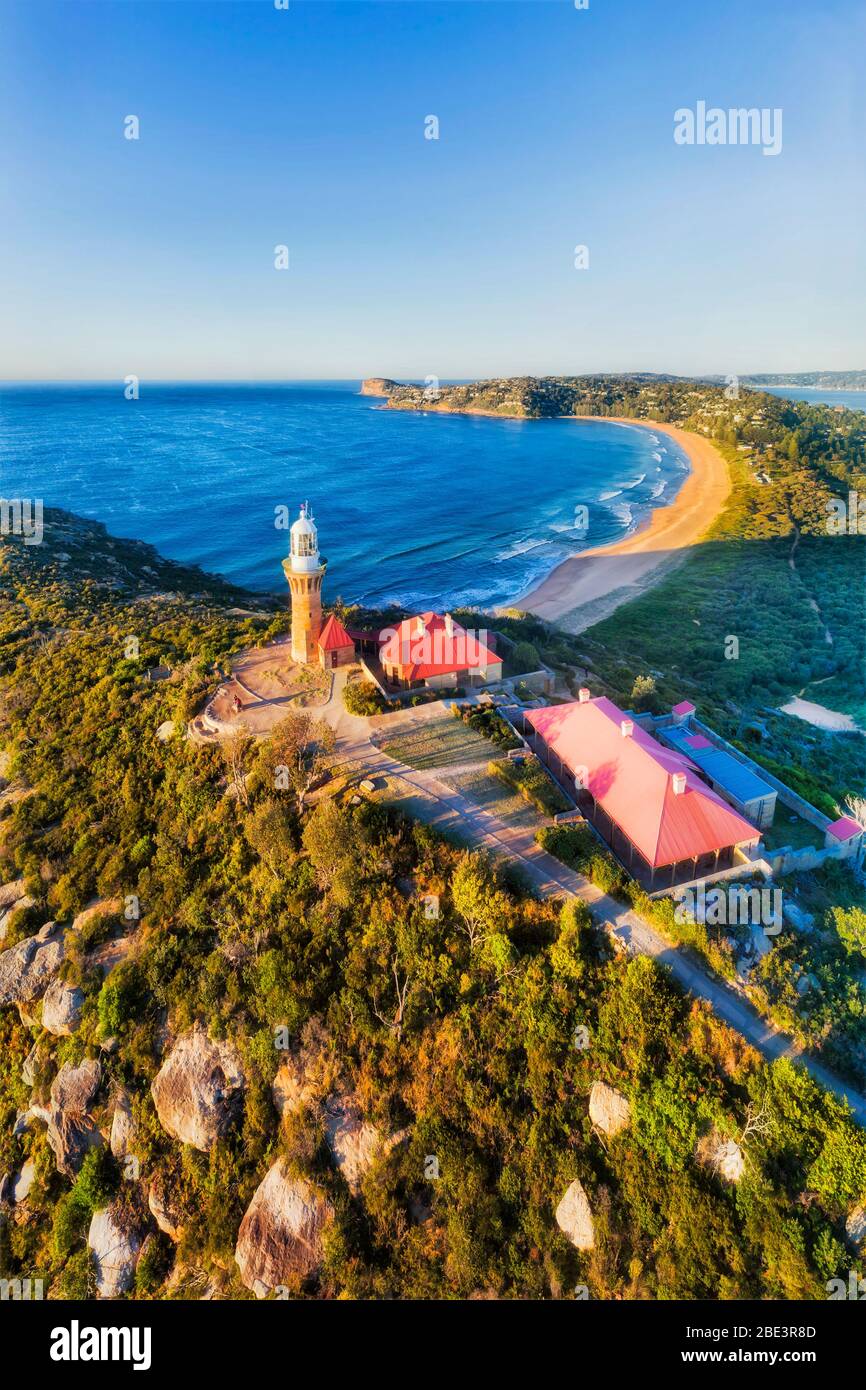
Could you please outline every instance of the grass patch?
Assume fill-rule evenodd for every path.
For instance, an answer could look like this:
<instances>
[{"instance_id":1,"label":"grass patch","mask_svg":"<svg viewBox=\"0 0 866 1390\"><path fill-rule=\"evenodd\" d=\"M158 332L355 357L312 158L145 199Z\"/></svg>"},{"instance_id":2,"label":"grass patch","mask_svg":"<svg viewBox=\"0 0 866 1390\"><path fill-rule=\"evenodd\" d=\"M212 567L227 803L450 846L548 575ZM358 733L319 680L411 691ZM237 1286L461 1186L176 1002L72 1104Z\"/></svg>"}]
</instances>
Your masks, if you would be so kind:
<instances>
[{"instance_id":1,"label":"grass patch","mask_svg":"<svg viewBox=\"0 0 866 1390\"><path fill-rule=\"evenodd\" d=\"M380 746L387 755L416 769L446 768L457 764L479 762L489 757L489 743L482 735L467 727L463 722L446 715L423 723L416 728L397 734Z\"/></svg>"}]
</instances>

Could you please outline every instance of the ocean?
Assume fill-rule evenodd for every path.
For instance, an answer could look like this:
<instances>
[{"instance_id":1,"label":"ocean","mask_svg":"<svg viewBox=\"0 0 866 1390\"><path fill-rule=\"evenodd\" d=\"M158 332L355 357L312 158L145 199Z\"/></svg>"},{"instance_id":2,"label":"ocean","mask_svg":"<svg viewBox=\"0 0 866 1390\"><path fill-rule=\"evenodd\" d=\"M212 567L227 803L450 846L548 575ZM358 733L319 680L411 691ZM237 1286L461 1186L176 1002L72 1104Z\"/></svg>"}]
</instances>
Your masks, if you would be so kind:
<instances>
[{"instance_id":1,"label":"ocean","mask_svg":"<svg viewBox=\"0 0 866 1390\"><path fill-rule=\"evenodd\" d=\"M774 386L757 388L793 401L804 401L810 404L839 405L851 410L866 411L866 391Z\"/></svg>"},{"instance_id":2,"label":"ocean","mask_svg":"<svg viewBox=\"0 0 866 1390\"><path fill-rule=\"evenodd\" d=\"M377 399L360 396L358 382L274 384L143 384L138 401L125 399L122 384L7 384L0 386L0 496L35 498L103 522L113 534L147 540L168 558L195 564L255 591L283 593L282 557L287 553L287 533L275 526L275 508L288 507L294 517L303 498L311 501L328 567L325 596L374 606L394 602L412 608L498 605L516 597L575 551L620 540L644 523L652 508L671 501L689 470L686 456L669 438L644 427L566 420L528 421L387 411ZM585 535L574 529L582 507L589 519Z\"/></svg>"}]
</instances>

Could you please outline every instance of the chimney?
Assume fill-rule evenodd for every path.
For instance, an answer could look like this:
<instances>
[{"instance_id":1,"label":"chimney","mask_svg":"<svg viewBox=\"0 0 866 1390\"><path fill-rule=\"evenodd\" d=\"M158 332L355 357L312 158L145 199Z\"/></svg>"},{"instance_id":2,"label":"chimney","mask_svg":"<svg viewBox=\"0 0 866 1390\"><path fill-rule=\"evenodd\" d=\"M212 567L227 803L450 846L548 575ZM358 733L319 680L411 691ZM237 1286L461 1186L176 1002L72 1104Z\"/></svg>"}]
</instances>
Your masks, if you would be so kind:
<instances>
[{"instance_id":1,"label":"chimney","mask_svg":"<svg viewBox=\"0 0 866 1390\"><path fill-rule=\"evenodd\" d=\"M673 773L672 780L673 791L675 795L681 795L685 793L686 787L686 774L682 772Z\"/></svg>"},{"instance_id":2,"label":"chimney","mask_svg":"<svg viewBox=\"0 0 866 1390\"><path fill-rule=\"evenodd\" d=\"M450 613L446 613L444 617L444 623L446 638L451 639L454 634L454 624L452 616Z\"/></svg>"},{"instance_id":3,"label":"chimney","mask_svg":"<svg viewBox=\"0 0 866 1390\"><path fill-rule=\"evenodd\" d=\"M420 636L424 634L426 630L426 625L423 616L419 615L416 619L416 635Z\"/></svg>"},{"instance_id":4,"label":"chimney","mask_svg":"<svg viewBox=\"0 0 866 1390\"><path fill-rule=\"evenodd\" d=\"M621 735L624 737L629 737L633 734L634 728L634 722L629 719L623 719L620 724Z\"/></svg>"},{"instance_id":5,"label":"chimney","mask_svg":"<svg viewBox=\"0 0 866 1390\"><path fill-rule=\"evenodd\" d=\"M591 697L591 693L589 689L585 687L581 687L578 692L578 701L581 703L589 702Z\"/></svg>"}]
</instances>

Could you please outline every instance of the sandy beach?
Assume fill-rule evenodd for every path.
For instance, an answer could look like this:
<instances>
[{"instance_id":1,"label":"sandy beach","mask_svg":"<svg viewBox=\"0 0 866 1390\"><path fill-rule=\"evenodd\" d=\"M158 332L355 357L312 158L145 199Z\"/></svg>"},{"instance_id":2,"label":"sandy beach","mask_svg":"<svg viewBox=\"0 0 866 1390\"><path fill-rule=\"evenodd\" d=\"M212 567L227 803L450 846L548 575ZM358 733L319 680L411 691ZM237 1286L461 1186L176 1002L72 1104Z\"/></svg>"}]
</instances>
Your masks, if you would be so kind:
<instances>
[{"instance_id":1,"label":"sandy beach","mask_svg":"<svg viewBox=\"0 0 866 1390\"><path fill-rule=\"evenodd\" d=\"M727 500L731 487L728 465L709 440L671 425L653 421L616 419L612 417L571 417L577 419L600 418L606 423L645 427L671 437L690 459L691 471L671 504L655 509L646 525L623 541L584 551L560 563L546 579L506 606L533 613L576 633L592 625L657 581L688 554L690 548L704 535Z\"/></svg>"}]
</instances>

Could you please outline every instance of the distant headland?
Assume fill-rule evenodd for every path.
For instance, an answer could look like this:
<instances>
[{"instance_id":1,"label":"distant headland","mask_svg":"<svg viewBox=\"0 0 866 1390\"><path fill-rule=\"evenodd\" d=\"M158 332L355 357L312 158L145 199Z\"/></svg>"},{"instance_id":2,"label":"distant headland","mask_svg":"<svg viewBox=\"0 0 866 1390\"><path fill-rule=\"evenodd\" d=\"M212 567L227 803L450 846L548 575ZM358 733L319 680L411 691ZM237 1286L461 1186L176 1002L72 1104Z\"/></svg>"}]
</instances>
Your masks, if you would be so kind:
<instances>
[{"instance_id":1,"label":"distant headland","mask_svg":"<svg viewBox=\"0 0 866 1390\"><path fill-rule=\"evenodd\" d=\"M700 392L726 387L729 399L736 399L729 386L757 392L774 386L810 389L866 391L866 371L857 371L744 376L738 379L717 377L682 377L670 374L636 373L497 378L459 384L441 385L432 377L425 384L403 383L385 377L369 378L362 382L360 394L384 398L389 409L438 413L462 413L526 419L600 415L645 414L663 398L676 405ZM679 410L672 418L685 418Z\"/></svg>"}]
</instances>

